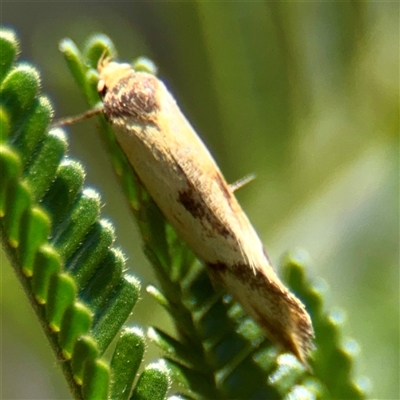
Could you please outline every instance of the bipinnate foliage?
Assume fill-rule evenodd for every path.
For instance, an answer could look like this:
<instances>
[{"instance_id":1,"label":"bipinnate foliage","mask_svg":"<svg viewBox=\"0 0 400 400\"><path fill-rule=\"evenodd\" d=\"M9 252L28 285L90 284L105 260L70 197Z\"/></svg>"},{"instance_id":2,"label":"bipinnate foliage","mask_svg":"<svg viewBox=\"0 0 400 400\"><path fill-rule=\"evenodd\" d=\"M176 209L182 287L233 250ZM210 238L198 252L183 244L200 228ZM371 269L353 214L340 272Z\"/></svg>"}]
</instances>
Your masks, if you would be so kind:
<instances>
[{"instance_id":1,"label":"bipinnate foliage","mask_svg":"<svg viewBox=\"0 0 400 400\"><path fill-rule=\"evenodd\" d=\"M100 218L100 197L95 191L84 188L84 169L80 163L65 157L67 146L66 136L61 129L47 129L53 113L49 101L39 93L39 75L31 65L17 63L18 45L14 32L1 30L1 150L0 227L4 246L58 359L75 398L114 399L165 399L172 382L174 398L213 399L243 398L250 399L291 398L335 398L358 399L366 396L353 380L353 355L342 343L341 325L323 308L323 293L305 279L304 270L306 264L299 253L288 254L283 263L287 283L305 304L312 317L316 335L314 350L308 371L291 354L281 354L263 337L259 328L228 295L213 286L203 266L170 227L142 186L118 145L104 117L100 116L100 131L143 238L143 248L157 275L158 283L148 287L147 291L168 311L176 327L177 337L171 337L160 327L148 327L147 335L165 354L164 359L146 366L132 389L145 349L144 335L139 328L121 328L136 302L140 285L137 279L123 273L124 260L120 251L113 247L114 231L110 223ZM96 64L103 52L116 57L114 45L105 35L94 35L88 40L81 53L72 41L64 40L60 47L74 78L91 106L98 104ZM105 361L102 356L115 335L120 335L110 363ZM138 69L149 68L149 62L140 59L134 66Z\"/></svg>"},{"instance_id":2,"label":"bipinnate foliage","mask_svg":"<svg viewBox=\"0 0 400 400\"><path fill-rule=\"evenodd\" d=\"M119 332L138 299L140 287L138 279L122 272L126 265L121 251L113 246L115 235L112 224L100 216L100 197L96 191L84 187L84 169L80 163L66 156L68 144L64 130L48 128L53 112L49 99L40 93L40 81L38 72L32 65L17 62L19 47L15 32L1 28L0 33L1 61L0 91L1 95L0 115L1 123L0 161L1 180L0 191L0 227L2 242L8 256L59 362L74 397L80 399L128 398L145 350L145 339L142 329L126 326ZM163 361L146 366L134 390L136 398L164 398L169 386L169 374ZM103 359L103 354L113 339L119 336L111 363Z\"/></svg>"}]
</instances>

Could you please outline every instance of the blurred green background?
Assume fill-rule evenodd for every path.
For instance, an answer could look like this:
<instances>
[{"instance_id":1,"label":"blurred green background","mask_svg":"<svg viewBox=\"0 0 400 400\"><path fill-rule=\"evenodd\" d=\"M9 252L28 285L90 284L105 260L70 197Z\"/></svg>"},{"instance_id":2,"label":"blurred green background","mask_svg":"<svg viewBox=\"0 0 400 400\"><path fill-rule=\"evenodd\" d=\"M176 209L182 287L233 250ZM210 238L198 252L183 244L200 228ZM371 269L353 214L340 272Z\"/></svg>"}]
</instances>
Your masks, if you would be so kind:
<instances>
[{"instance_id":1,"label":"blurred green background","mask_svg":"<svg viewBox=\"0 0 400 400\"><path fill-rule=\"evenodd\" d=\"M60 40L68 36L81 46L90 33L102 32L110 36L125 62L145 54L159 66L159 73L176 97L183 110L211 149L227 179L231 182L253 172L258 178L238 192L238 198L261 236L275 265L285 251L298 247L306 249L312 261L309 276L323 278L331 288L327 305L343 308L347 313L346 334L358 341L361 350L356 373L371 380L371 398L400 399L399 385L399 3L395 2L162 2L31 2L1 2L1 23L16 29L21 40L22 58L40 67L44 92L51 97L57 118L86 110L87 106L72 79L57 48ZM50 349L15 277L2 252L1 257L1 399L53 399L70 397ZM103 213L115 222L119 243L128 257L128 267L147 284L154 280L140 249L140 240L95 129L94 120L70 128L70 156L82 160L87 169L87 184L98 188L103 196ZM167 318L143 292L143 300L135 310L132 320L146 323L167 324Z\"/></svg>"}]
</instances>

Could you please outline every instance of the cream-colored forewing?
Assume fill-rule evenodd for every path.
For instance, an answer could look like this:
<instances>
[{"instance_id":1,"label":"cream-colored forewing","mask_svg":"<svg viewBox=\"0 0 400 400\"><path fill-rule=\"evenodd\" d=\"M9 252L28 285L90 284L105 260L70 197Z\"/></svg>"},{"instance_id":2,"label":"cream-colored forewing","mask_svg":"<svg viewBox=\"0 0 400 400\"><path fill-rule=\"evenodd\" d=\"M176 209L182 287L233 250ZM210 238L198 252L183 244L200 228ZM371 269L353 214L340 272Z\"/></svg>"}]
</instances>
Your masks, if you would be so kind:
<instances>
[{"instance_id":1,"label":"cream-colored forewing","mask_svg":"<svg viewBox=\"0 0 400 400\"><path fill-rule=\"evenodd\" d=\"M174 99L162 82L152 75L130 69L124 64L111 63L103 62L99 68L100 76L99 89L103 95L104 113L114 129L117 140L144 185L165 216L193 251L208 267L213 279L223 284L228 292L234 296L248 313L260 326L268 337L293 353L304 363L312 346L313 331L311 321L302 303L286 289L275 273L267 257L260 240L208 150L178 107Z\"/></svg>"}]
</instances>

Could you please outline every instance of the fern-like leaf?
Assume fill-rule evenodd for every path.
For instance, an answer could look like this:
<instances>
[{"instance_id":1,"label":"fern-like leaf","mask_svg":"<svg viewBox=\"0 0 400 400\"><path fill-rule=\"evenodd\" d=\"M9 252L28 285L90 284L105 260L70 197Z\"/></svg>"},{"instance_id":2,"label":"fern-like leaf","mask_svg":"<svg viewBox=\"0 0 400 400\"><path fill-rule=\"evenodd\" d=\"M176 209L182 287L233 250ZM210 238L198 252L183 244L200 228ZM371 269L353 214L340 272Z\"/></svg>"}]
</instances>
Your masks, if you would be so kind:
<instances>
[{"instance_id":1,"label":"fern-like leaf","mask_svg":"<svg viewBox=\"0 0 400 400\"><path fill-rule=\"evenodd\" d=\"M63 371L73 396L78 399L128 398L139 365L144 354L145 340L142 330L125 328L119 338L111 365L103 358L103 354L124 323L137 301L140 288L139 280L124 273L124 258L120 250L114 247L115 233L110 222L101 218L100 211L101 198L96 191L84 187L84 169L80 163L66 157L68 143L65 133L60 129L47 129L53 113L49 100L39 92L40 83L38 71L31 65L17 62L19 47L15 33L7 29L0 29L1 60L0 93L1 97L0 114L1 137L0 148L1 183L0 188L0 230L2 243L20 281L38 317ZM159 398L165 396L170 381L165 365L147 366L133 392L149 396L156 392ZM129 360L119 355L122 351L130 351ZM126 374L121 374L129 366L136 365Z\"/></svg>"}]
</instances>

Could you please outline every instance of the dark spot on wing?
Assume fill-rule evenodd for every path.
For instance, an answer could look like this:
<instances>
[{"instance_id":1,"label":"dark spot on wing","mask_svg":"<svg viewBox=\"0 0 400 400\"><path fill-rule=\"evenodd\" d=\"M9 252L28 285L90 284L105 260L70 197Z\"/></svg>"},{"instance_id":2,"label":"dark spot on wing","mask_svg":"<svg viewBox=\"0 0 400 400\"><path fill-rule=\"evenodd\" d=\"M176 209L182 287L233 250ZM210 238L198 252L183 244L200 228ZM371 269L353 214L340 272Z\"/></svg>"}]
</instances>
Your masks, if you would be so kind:
<instances>
[{"instance_id":1,"label":"dark spot on wing","mask_svg":"<svg viewBox=\"0 0 400 400\"><path fill-rule=\"evenodd\" d=\"M178 171L182 176L185 182L185 189L178 192L177 200L193 217L202 221L202 224L205 229L215 231L224 237L232 236L231 232L225 224L221 221L218 218L208 206L203 198L199 193L194 183L187 176L184 170L180 164L176 161L176 167Z\"/></svg>"},{"instance_id":2,"label":"dark spot on wing","mask_svg":"<svg viewBox=\"0 0 400 400\"><path fill-rule=\"evenodd\" d=\"M237 263L239 264L234 264L231 268L232 273L241 281L245 284L249 286L252 290L256 290L260 292L264 291L273 292L277 296L281 296L283 292L282 289L277 286L276 283L268 279L260 270L256 270L256 273L254 273L252 267L249 265L241 263Z\"/></svg>"},{"instance_id":3,"label":"dark spot on wing","mask_svg":"<svg viewBox=\"0 0 400 400\"><path fill-rule=\"evenodd\" d=\"M196 193L189 189L188 190L180 191L178 195L178 200L189 213L195 218L205 218L206 210L203 204L197 198Z\"/></svg>"},{"instance_id":4,"label":"dark spot on wing","mask_svg":"<svg viewBox=\"0 0 400 400\"><path fill-rule=\"evenodd\" d=\"M104 111L107 118L128 117L132 117L139 121L145 122L153 119L152 114L156 112L159 108L156 97L156 78L150 75L145 75L138 73L132 72L132 74L120 79L118 83L111 88L103 89L104 97L103 96Z\"/></svg>"},{"instance_id":5,"label":"dark spot on wing","mask_svg":"<svg viewBox=\"0 0 400 400\"><path fill-rule=\"evenodd\" d=\"M217 263L208 263L209 268L211 268L212 272L218 274L224 274L229 268L225 263L219 262L215 262Z\"/></svg>"},{"instance_id":6,"label":"dark spot on wing","mask_svg":"<svg viewBox=\"0 0 400 400\"><path fill-rule=\"evenodd\" d=\"M178 192L178 200L182 205L193 217L201 220L208 223L211 229L217 232L224 237L231 236L231 232L214 214L209 208L202 197L198 193L191 184L188 183L188 189L182 190ZM205 228L209 228L204 224L203 224Z\"/></svg>"}]
</instances>

